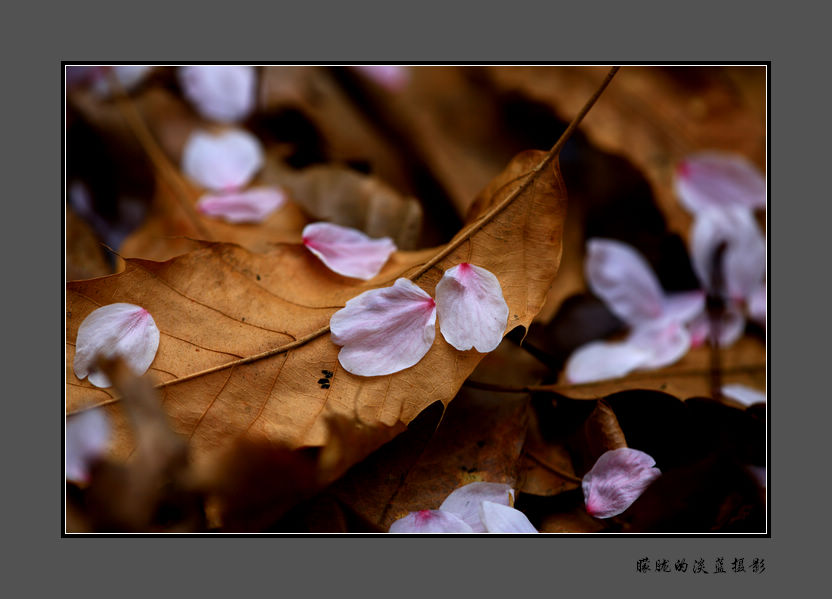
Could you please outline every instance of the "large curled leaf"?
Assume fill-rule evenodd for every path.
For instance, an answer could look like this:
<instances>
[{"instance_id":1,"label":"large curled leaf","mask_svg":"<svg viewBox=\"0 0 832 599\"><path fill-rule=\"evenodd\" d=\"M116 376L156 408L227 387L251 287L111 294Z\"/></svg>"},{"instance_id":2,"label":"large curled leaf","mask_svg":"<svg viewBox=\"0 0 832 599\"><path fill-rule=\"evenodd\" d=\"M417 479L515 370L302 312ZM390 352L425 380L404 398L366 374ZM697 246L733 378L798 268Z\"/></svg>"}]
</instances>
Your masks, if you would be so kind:
<instances>
[{"instance_id":1,"label":"large curled leaf","mask_svg":"<svg viewBox=\"0 0 832 599\"><path fill-rule=\"evenodd\" d=\"M348 300L367 289L387 285L404 273L431 295L444 270L464 261L487 268L498 277L510 310L507 329L529 325L543 304L559 266L566 195L556 160L537 170L546 153L530 151L517 156L477 202L484 211L513 194L517 196L501 210L466 227L442 250L449 252L430 269L421 268L438 250L396 253L377 278L362 284L332 274L300 244L283 244L265 253L255 253L233 244L214 243L162 263L130 258L121 274L67 284L67 410L71 412L111 400L112 390L94 388L86 381L79 381L72 372L75 339L81 322L94 308L117 301L140 305L152 314L162 334L159 349L149 373L162 383L163 404L176 430L190 439L192 450L197 457L247 432L293 447L329 445L332 436L326 421L333 416L353 422L354 444L366 447L365 455L392 437L435 400L447 405L484 355L475 351L457 352L439 334L427 355L417 365L392 375L368 378L352 375L339 367L338 350L327 333L330 316ZM287 348L272 355L170 384L174 380L276 348ZM122 426L115 436L115 455L127 456L133 443ZM326 474L330 480L341 474L350 463L339 463ZM333 373L328 386L319 384L325 370ZM116 402L107 408L116 414ZM351 463L364 457L352 455Z\"/></svg>"}]
</instances>

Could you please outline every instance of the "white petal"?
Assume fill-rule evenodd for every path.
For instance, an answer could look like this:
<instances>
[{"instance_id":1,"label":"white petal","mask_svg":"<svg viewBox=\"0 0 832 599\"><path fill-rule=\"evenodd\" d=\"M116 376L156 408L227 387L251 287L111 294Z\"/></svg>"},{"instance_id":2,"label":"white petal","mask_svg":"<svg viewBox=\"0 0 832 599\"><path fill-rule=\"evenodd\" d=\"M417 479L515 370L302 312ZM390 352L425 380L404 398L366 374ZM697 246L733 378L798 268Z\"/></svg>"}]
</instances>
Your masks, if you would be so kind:
<instances>
[{"instance_id":1,"label":"white petal","mask_svg":"<svg viewBox=\"0 0 832 599\"><path fill-rule=\"evenodd\" d=\"M587 254L585 264L586 277L592 292L604 301L608 308L617 316L629 324L634 325L657 318L662 314L664 295L658 280L647 262L636 250L627 244L617 241L605 239L590 239L587 244Z\"/></svg>"},{"instance_id":2,"label":"white petal","mask_svg":"<svg viewBox=\"0 0 832 599\"><path fill-rule=\"evenodd\" d=\"M766 284L764 283L755 289L747 299L747 310L749 318L766 328L767 304L767 299Z\"/></svg>"},{"instance_id":3,"label":"white petal","mask_svg":"<svg viewBox=\"0 0 832 599\"><path fill-rule=\"evenodd\" d=\"M537 533L537 531L525 515L515 508L489 501L483 501L480 508L481 517L486 529L490 533L503 533L514 534Z\"/></svg>"},{"instance_id":4,"label":"white petal","mask_svg":"<svg viewBox=\"0 0 832 599\"><path fill-rule=\"evenodd\" d=\"M691 337L686 327L680 322L668 317L660 319L640 326L633 329L625 343L645 353L645 359L637 368L641 370L657 369L673 364L684 356L691 347Z\"/></svg>"},{"instance_id":5,"label":"white petal","mask_svg":"<svg viewBox=\"0 0 832 599\"><path fill-rule=\"evenodd\" d=\"M99 409L92 409L73 416L66 419L65 437L66 441L66 479L76 482L84 483L89 481L89 469L93 461L103 456L110 436L110 425L105 413Z\"/></svg>"},{"instance_id":6,"label":"white petal","mask_svg":"<svg viewBox=\"0 0 832 599\"><path fill-rule=\"evenodd\" d=\"M230 191L245 186L263 165L263 151L257 138L244 130L230 129L213 135L204 131L195 131L188 140L183 153L183 170L187 176L202 186L215 191Z\"/></svg>"},{"instance_id":7,"label":"white petal","mask_svg":"<svg viewBox=\"0 0 832 599\"><path fill-rule=\"evenodd\" d=\"M237 65L197 65L180 67L178 74L184 94L202 116L210 120L227 123L237 122L247 117L253 109L256 101L256 72L253 66Z\"/></svg>"},{"instance_id":8,"label":"white petal","mask_svg":"<svg viewBox=\"0 0 832 599\"><path fill-rule=\"evenodd\" d=\"M114 303L97 309L90 313L80 325L76 340L76 348L73 365L74 374L81 380L88 376L91 383L99 387L110 387L109 379L97 369L96 364L99 356L110 357L121 356L136 375L144 374L154 359L159 343L160 333L151 315L142 307L126 303Z\"/></svg>"},{"instance_id":9,"label":"white petal","mask_svg":"<svg viewBox=\"0 0 832 599\"><path fill-rule=\"evenodd\" d=\"M357 65L350 67L382 87L394 92L401 91L408 83L410 79L410 73L407 66L393 65Z\"/></svg>"},{"instance_id":10,"label":"white petal","mask_svg":"<svg viewBox=\"0 0 832 599\"><path fill-rule=\"evenodd\" d=\"M389 529L389 533L401 534L406 533L472 533L471 527L452 513L439 510L423 510L418 512L412 512L392 524Z\"/></svg>"},{"instance_id":11,"label":"white petal","mask_svg":"<svg viewBox=\"0 0 832 599\"><path fill-rule=\"evenodd\" d=\"M677 169L675 181L676 191L682 203L693 214L709 208L721 208L737 206L752 210L765 208L766 198L766 184L764 176L754 165L741 155L718 152L703 152L688 157L680 163Z\"/></svg>"},{"instance_id":12,"label":"white petal","mask_svg":"<svg viewBox=\"0 0 832 599\"><path fill-rule=\"evenodd\" d=\"M331 270L344 276L368 280L377 275L390 256L396 249L395 243L388 237L374 239L355 229L329 223L320 222L307 225L302 232L304 245Z\"/></svg>"},{"instance_id":13,"label":"white petal","mask_svg":"<svg viewBox=\"0 0 832 599\"><path fill-rule=\"evenodd\" d=\"M444 501L440 506L440 510L453 513L462 519L472 528L473 532L487 532L481 518L480 505L484 500L508 506L513 505L514 497L514 491L508 484L481 482L475 482L463 486L454 490Z\"/></svg>"},{"instance_id":14,"label":"white petal","mask_svg":"<svg viewBox=\"0 0 832 599\"><path fill-rule=\"evenodd\" d=\"M730 347L743 335L745 328L745 317L735 304L729 304L723 313L719 323L719 347ZM691 335L691 345L696 348L708 341L712 336L711 320L707 312L703 312L689 323L689 331Z\"/></svg>"},{"instance_id":15,"label":"white petal","mask_svg":"<svg viewBox=\"0 0 832 599\"><path fill-rule=\"evenodd\" d=\"M490 352L500 344L507 324L509 310L502 293L500 283L494 274L483 268L466 263L462 263L447 270L436 287L436 300L441 333L448 343L459 350L468 350L473 347L480 352Z\"/></svg>"},{"instance_id":16,"label":"white petal","mask_svg":"<svg viewBox=\"0 0 832 599\"><path fill-rule=\"evenodd\" d=\"M741 403L748 406L758 403L766 403L766 393L740 384L730 384L723 386L721 390L724 395Z\"/></svg>"},{"instance_id":17,"label":"white petal","mask_svg":"<svg viewBox=\"0 0 832 599\"><path fill-rule=\"evenodd\" d=\"M223 219L231 223L259 223L263 221L273 212L285 203L286 197L282 191L276 188L253 188L245 191L203 195L197 203L197 209L205 215Z\"/></svg>"},{"instance_id":18,"label":"white petal","mask_svg":"<svg viewBox=\"0 0 832 599\"><path fill-rule=\"evenodd\" d=\"M574 384L591 382L621 377L625 375L646 363L650 356L649 352L638 347L624 342L593 341L580 347L572 353L566 364L565 371L568 382Z\"/></svg>"},{"instance_id":19,"label":"white petal","mask_svg":"<svg viewBox=\"0 0 832 599\"><path fill-rule=\"evenodd\" d=\"M686 323L691 321L705 309L705 292L696 290L696 291L673 293L666 296L663 301L663 316L681 322Z\"/></svg>"},{"instance_id":20,"label":"white petal","mask_svg":"<svg viewBox=\"0 0 832 599\"><path fill-rule=\"evenodd\" d=\"M608 518L624 512L661 473L655 466L655 460L646 453L630 448L621 448L608 451L601 456L589 472L583 477L582 486L587 512L597 518Z\"/></svg>"},{"instance_id":21,"label":"white petal","mask_svg":"<svg viewBox=\"0 0 832 599\"><path fill-rule=\"evenodd\" d=\"M434 341L436 313L435 302L428 294L407 279L400 278L390 287L367 291L348 301L345 307L333 314L330 322L332 342L343 347L339 353L339 362L348 372L363 376L376 376L394 373L414 365L427 353Z\"/></svg>"}]
</instances>

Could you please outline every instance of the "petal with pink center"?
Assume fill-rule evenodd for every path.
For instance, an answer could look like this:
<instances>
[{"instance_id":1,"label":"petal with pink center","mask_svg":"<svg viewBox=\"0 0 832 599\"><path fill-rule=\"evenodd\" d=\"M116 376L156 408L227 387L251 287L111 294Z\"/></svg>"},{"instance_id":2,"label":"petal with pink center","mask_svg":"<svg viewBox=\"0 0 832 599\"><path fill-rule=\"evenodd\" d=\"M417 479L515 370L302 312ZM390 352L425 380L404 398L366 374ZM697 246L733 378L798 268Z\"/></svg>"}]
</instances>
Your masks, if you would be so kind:
<instances>
[{"instance_id":1,"label":"petal with pink center","mask_svg":"<svg viewBox=\"0 0 832 599\"><path fill-rule=\"evenodd\" d=\"M457 349L463 351L473 348L483 353L495 350L502 340L508 318L509 310L502 293L500 284L496 276L486 269L466 263L463 263L446 270L436 287L436 301L441 333L447 342Z\"/></svg>"},{"instance_id":2,"label":"petal with pink center","mask_svg":"<svg viewBox=\"0 0 832 599\"><path fill-rule=\"evenodd\" d=\"M463 486L454 490L444 501L440 506L441 510L453 513L462 519L472 528L473 532L487 532L481 518L480 505L485 501L511 506L514 500L514 491L509 485L500 483L474 482Z\"/></svg>"},{"instance_id":3,"label":"petal with pink center","mask_svg":"<svg viewBox=\"0 0 832 599\"><path fill-rule=\"evenodd\" d=\"M201 213L211 217L220 218L231 223L261 223L273 212L282 206L286 200L285 194L280 189L260 187L236 192L203 195L197 203L197 208Z\"/></svg>"},{"instance_id":4,"label":"petal with pink center","mask_svg":"<svg viewBox=\"0 0 832 599\"><path fill-rule=\"evenodd\" d=\"M393 92L398 92L405 88L409 82L410 78L410 74L408 67L399 65L357 65L350 67L375 83Z\"/></svg>"},{"instance_id":5,"label":"petal with pink center","mask_svg":"<svg viewBox=\"0 0 832 599\"><path fill-rule=\"evenodd\" d=\"M721 208L737 206L747 209L764 209L766 201L766 184L764 176L751 162L741 155L710 151L692 155L680 162L676 170L675 185L677 194L682 204L693 214L709 208Z\"/></svg>"},{"instance_id":6,"label":"petal with pink center","mask_svg":"<svg viewBox=\"0 0 832 599\"><path fill-rule=\"evenodd\" d=\"M409 533L473 533L470 526L454 514L440 510L422 510L417 512L412 512L392 524L387 532L396 534Z\"/></svg>"},{"instance_id":7,"label":"petal with pink center","mask_svg":"<svg viewBox=\"0 0 832 599\"><path fill-rule=\"evenodd\" d=\"M480 506L481 518L488 533L521 534L534 533L538 532L531 523L524 513L512 507L502 504L489 501L483 501Z\"/></svg>"},{"instance_id":8,"label":"petal with pink center","mask_svg":"<svg viewBox=\"0 0 832 599\"><path fill-rule=\"evenodd\" d=\"M154 359L159 344L160 334L152 316L142 307L126 303L114 303L99 308L90 313L80 325L76 338L73 368L75 375L82 380L87 376L92 384L98 387L110 387L110 381L96 366L99 355L109 358L120 356L137 376L144 374Z\"/></svg>"},{"instance_id":9,"label":"petal with pink center","mask_svg":"<svg viewBox=\"0 0 832 599\"><path fill-rule=\"evenodd\" d=\"M662 314L664 294L658 280L648 263L632 246L618 241L606 239L590 239L587 244L587 253L585 261L585 273L590 288L595 295L602 299L614 314L632 326L654 319Z\"/></svg>"},{"instance_id":10,"label":"petal with pink center","mask_svg":"<svg viewBox=\"0 0 832 599\"><path fill-rule=\"evenodd\" d=\"M368 280L377 275L396 248L395 243L389 238L372 238L357 229L321 222L308 225L304 228L302 235L304 245L331 270L343 276Z\"/></svg>"},{"instance_id":11,"label":"petal with pink center","mask_svg":"<svg viewBox=\"0 0 832 599\"><path fill-rule=\"evenodd\" d=\"M644 361L637 367L640 371L661 368L673 364L684 356L691 347L691 336L684 324L669 317L664 317L655 321L640 326L633 329L625 343L640 350L646 354Z\"/></svg>"},{"instance_id":12,"label":"petal with pink center","mask_svg":"<svg viewBox=\"0 0 832 599\"><path fill-rule=\"evenodd\" d=\"M650 352L635 345L624 342L614 342L594 341L582 346L572 353L566 364L565 370L567 382L575 384L592 382L621 377L640 367L650 359Z\"/></svg>"},{"instance_id":13,"label":"petal with pink center","mask_svg":"<svg viewBox=\"0 0 832 599\"><path fill-rule=\"evenodd\" d=\"M745 317L735 304L729 304L718 321L718 341L720 347L730 347L743 335L745 328ZM696 348L711 340L713 327L709 315L704 311L689 323L688 328L691 335L691 345Z\"/></svg>"},{"instance_id":14,"label":"petal with pink center","mask_svg":"<svg viewBox=\"0 0 832 599\"><path fill-rule=\"evenodd\" d=\"M367 291L348 301L345 307L333 314L330 323L332 342L343 347L339 353L339 362L350 373L363 376L378 376L394 373L414 365L425 355L432 345L435 337L436 308L434 300L424 291L407 279L399 278L393 286Z\"/></svg>"},{"instance_id":15,"label":"petal with pink center","mask_svg":"<svg viewBox=\"0 0 832 599\"><path fill-rule=\"evenodd\" d=\"M183 152L183 171L189 178L208 189L225 192L238 189L246 185L263 165L263 150L257 138L251 134L241 129L229 129L216 134L196 130L189 138Z\"/></svg>"},{"instance_id":16,"label":"petal with pink center","mask_svg":"<svg viewBox=\"0 0 832 599\"><path fill-rule=\"evenodd\" d=\"M102 409L91 409L67 418L65 430L66 448L66 479L78 483L84 483L89 482L89 473L92 463L103 456L110 436L110 422Z\"/></svg>"},{"instance_id":17,"label":"petal with pink center","mask_svg":"<svg viewBox=\"0 0 832 599\"><path fill-rule=\"evenodd\" d=\"M582 481L582 487L587 512L597 518L609 518L624 512L661 473L655 466L655 460L644 452L629 448L619 448L605 453L598 459L590 471L585 474Z\"/></svg>"},{"instance_id":18,"label":"petal with pink center","mask_svg":"<svg viewBox=\"0 0 832 599\"><path fill-rule=\"evenodd\" d=\"M180 82L185 96L202 116L210 120L226 123L237 122L247 117L254 109L256 98L256 72L254 67L245 65L196 65L180 67L178 73Z\"/></svg>"},{"instance_id":19,"label":"petal with pink center","mask_svg":"<svg viewBox=\"0 0 832 599\"><path fill-rule=\"evenodd\" d=\"M762 391L739 384L728 384L721 388L722 394L746 406L749 406L758 403L766 403L766 392Z\"/></svg>"}]
</instances>

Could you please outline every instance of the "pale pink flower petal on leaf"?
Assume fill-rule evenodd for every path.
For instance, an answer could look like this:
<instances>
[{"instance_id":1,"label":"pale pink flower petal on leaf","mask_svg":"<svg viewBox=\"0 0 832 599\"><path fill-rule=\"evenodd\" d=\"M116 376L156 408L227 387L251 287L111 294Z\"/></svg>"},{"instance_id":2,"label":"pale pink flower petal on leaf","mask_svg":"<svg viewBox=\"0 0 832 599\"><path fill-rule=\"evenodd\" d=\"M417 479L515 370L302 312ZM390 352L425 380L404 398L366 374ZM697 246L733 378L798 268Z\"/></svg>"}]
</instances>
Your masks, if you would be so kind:
<instances>
[{"instance_id":1,"label":"pale pink flower petal on leaf","mask_svg":"<svg viewBox=\"0 0 832 599\"><path fill-rule=\"evenodd\" d=\"M582 346L572 353L565 367L566 377L569 382L574 384L591 382L608 379L622 377L646 363L651 357L650 351L626 342L614 342L594 341Z\"/></svg>"},{"instance_id":2,"label":"pale pink flower petal on leaf","mask_svg":"<svg viewBox=\"0 0 832 599\"><path fill-rule=\"evenodd\" d=\"M350 67L377 84L393 92L398 92L405 88L409 82L410 78L410 73L407 66L393 65L357 65Z\"/></svg>"},{"instance_id":3,"label":"pale pink flower petal on leaf","mask_svg":"<svg viewBox=\"0 0 832 599\"><path fill-rule=\"evenodd\" d=\"M110 358L121 356L136 375L144 374L154 359L159 344L160 334L152 316L142 307L126 303L114 303L96 309L87 316L79 327L75 344L75 352L73 364L74 373L81 380L88 376L91 383L98 387L110 387L110 381L96 366L99 356Z\"/></svg>"},{"instance_id":4,"label":"pale pink flower petal on leaf","mask_svg":"<svg viewBox=\"0 0 832 599\"><path fill-rule=\"evenodd\" d=\"M677 195L685 208L695 214L710 208L740 207L751 210L765 208L766 198L766 183L764 175L749 161L741 155L718 152L703 152L688 157L679 163L676 173L675 184Z\"/></svg>"},{"instance_id":5,"label":"pale pink flower petal on leaf","mask_svg":"<svg viewBox=\"0 0 832 599\"><path fill-rule=\"evenodd\" d=\"M66 479L78 483L84 483L89 482L90 468L93 462L103 456L110 436L110 423L105 413L100 409L92 409L67 418L65 431L66 447Z\"/></svg>"},{"instance_id":6,"label":"pale pink flower petal on leaf","mask_svg":"<svg viewBox=\"0 0 832 599\"><path fill-rule=\"evenodd\" d=\"M277 188L254 188L245 191L202 195L197 204L197 208L201 213L211 217L220 218L231 223L261 223L273 212L282 206L286 200L285 194Z\"/></svg>"},{"instance_id":7,"label":"pale pink flower petal on leaf","mask_svg":"<svg viewBox=\"0 0 832 599\"><path fill-rule=\"evenodd\" d=\"M377 275L390 256L396 249L395 243L388 237L374 239L355 229L329 223L313 223L304 228L302 235L304 245L331 270L344 276L368 280Z\"/></svg>"},{"instance_id":8,"label":"pale pink flower petal on leaf","mask_svg":"<svg viewBox=\"0 0 832 599\"><path fill-rule=\"evenodd\" d=\"M238 189L246 185L263 165L263 151L257 138L244 130L232 129L215 134L197 130L189 138L183 153L183 171L191 179L206 188L216 191L226 192Z\"/></svg>"},{"instance_id":9,"label":"pale pink flower petal on leaf","mask_svg":"<svg viewBox=\"0 0 832 599\"><path fill-rule=\"evenodd\" d=\"M668 318L685 323L692 321L705 310L705 293L698 290L697 291L681 292L670 294L664 297L662 315Z\"/></svg>"},{"instance_id":10,"label":"pale pink flower petal on leaf","mask_svg":"<svg viewBox=\"0 0 832 599\"><path fill-rule=\"evenodd\" d=\"M746 406L749 406L758 403L766 403L766 393L740 384L729 384L723 386L721 390L724 395Z\"/></svg>"},{"instance_id":11,"label":"pale pink flower petal on leaf","mask_svg":"<svg viewBox=\"0 0 832 599\"><path fill-rule=\"evenodd\" d=\"M619 448L605 453L598 459L592 469L583 476L582 486L586 509L589 514L597 518L609 518L624 512L661 473L655 466L655 460L646 453L630 448Z\"/></svg>"},{"instance_id":12,"label":"pale pink flower petal on leaf","mask_svg":"<svg viewBox=\"0 0 832 599\"><path fill-rule=\"evenodd\" d=\"M664 317L658 320L634 328L625 343L645 353L644 361L636 368L641 369L657 369L673 364L684 356L691 347L691 336L684 324L669 317Z\"/></svg>"},{"instance_id":13,"label":"pale pink flower petal on leaf","mask_svg":"<svg viewBox=\"0 0 832 599\"><path fill-rule=\"evenodd\" d=\"M538 532L525 515L520 511L512 507L502 504L489 501L483 501L480 506L481 518L486 529L490 533L522 534Z\"/></svg>"},{"instance_id":14,"label":"pale pink flower petal on leaf","mask_svg":"<svg viewBox=\"0 0 832 599\"><path fill-rule=\"evenodd\" d=\"M406 533L469 533L473 532L469 525L452 513L441 510L424 510L416 512L412 512L392 524L389 529L389 533L399 534Z\"/></svg>"},{"instance_id":15,"label":"pale pink flower petal on leaf","mask_svg":"<svg viewBox=\"0 0 832 599\"><path fill-rule=\"evenodd\" d=\"M509 310L502 293L500 283L494 274L483 268L466 263L462 263L446 271L436 287L436 298L440 330L446 341L458 350L468 350L473 348L482 353L493 351L502 340L507 323Z\"/></svg>"},{"instance_id":16,"label":"pale pink flower petal on leaf","mask_svg":"<svg viewBox=\"0 0 832 599\"><path fill-rule=\"evenodd\" d=\"M247 117L254 109L256 98L256 72L253 66L237 65L197 65L180 67L178 74L185 97L191 102L202 116L210 120L226 123L237 122Z\"/></svg>"},{"instance_id":17,"label":"pale pink flower petal on leaf","mask_svg":"<svg viewBox=\"0 0 832 599\"><path fill-rule=\"evenodd\" d=\"M608 308L617 316L632 326L654 319L662 314L664 294L658 280L646 260L633 248L627 244L609 239L590 239L587 244L587 255L585 263L586 277L592 292L604 301Z\"/></svg>"},{"instance_id":18,"label":"pale pink flower petal on leaf","mask_svg":"<svg viewBox=\"0 0 832 599\"><path fill-rule=\"evenodd\" d=\"M721 316L719 323L718 342L720 347L728 347L734 344L744 333L746 320L740 309L735 304L729 304ZM712 328L711 320L707 312L703 311L695 319L690 322L688 327L691 335L691 347L698 347L706 343L712 336L711 332Z\"/></svg>"},{"instance_id":19,"label":"pale pink flower petal on leaf","mask_svg":"<svg viewBox=\"0 0 832 599\"><path fill-rule=\"evenodd\" d=\"M434 300L424 291L407 279L399 278L393 286L367 291L348 301L345 307L333 314L330 323L332 342L343 347L339 353L339 362L350 373L363 376L376 376L394 373L414 365L425 355L432 345L435 337L436 308Z\"/></svg>"},{"instance_id":20,"label":"pale pink flower petal on leaf","mask_svg":"<svg viewBox=\"0 0 832 599\"><path fill-rule=\"evenodd\" d=\"M507 506L513 505L514 491L509 485L500 483L476 482L465 485L454 490L441 504L440 509L454 514L463 520L472 528L473 532L486 532L486 528L481 518L480 505L485 501L501 504Z\"/></svg>"}]
</instances>

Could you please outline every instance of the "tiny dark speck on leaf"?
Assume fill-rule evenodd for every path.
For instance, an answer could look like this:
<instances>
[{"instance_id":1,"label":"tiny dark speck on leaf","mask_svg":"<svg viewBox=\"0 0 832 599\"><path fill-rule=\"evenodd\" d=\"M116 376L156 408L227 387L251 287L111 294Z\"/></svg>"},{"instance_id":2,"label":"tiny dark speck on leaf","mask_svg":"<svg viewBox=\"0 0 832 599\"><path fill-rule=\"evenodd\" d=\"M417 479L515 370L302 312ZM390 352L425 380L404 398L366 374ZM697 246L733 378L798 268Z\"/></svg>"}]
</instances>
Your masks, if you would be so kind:
<instances>
[{"instance_id":1,"label":"tiny dark speck on leaf","mask_svg":"<svg viewBox=\"0 0 832 599\"><path fill-rule=\"evenodd\" d=\"M329 389L330 387L330 385L328 384L322 384L321 387L323 389Z\"/></svg>"},{"instance_id":2,"label":"tiny dark speck on leaf","mask_svg":"<svg viewBox=\"0 0 832 599\"><path fill-rule=\"evenodd\" d=\"M325 384L329 384L329 380L325 378L322 378L318 380L318 384L324 385Z\"/></svg>"},{"instance_id":3,"label":"tiny dark speck on leaf","mask_svg":"<svg viewBox=\"0 0 832 599\"><path fill-rule=\"evenodd\" d=\"M260 281L261 279L260 275L258 273L256 276L256 280Z\"/></svg>"},{"instance_id":4,"label":"tiny dark speck on leaf","mask_svg":"<svg viewBox=\"0 0 832 599\"><path fill-rule=\"evenodd\" d=\"M477 441L476 446L480 448L484 447L485 443L484 439L483 440Z\"/></svg>"},{"instance_id":5,"label":"tiny dark speck on leaf","mask_svg":"<svg viewBox=\"0 0 832 599\"><path fill-rule=\"evenodd\" d=\"M244 322L245 322L245 317L242 317L241 321Z\"/></svg>"}]
</instances>

